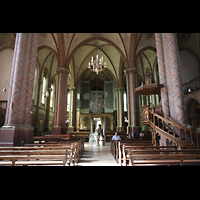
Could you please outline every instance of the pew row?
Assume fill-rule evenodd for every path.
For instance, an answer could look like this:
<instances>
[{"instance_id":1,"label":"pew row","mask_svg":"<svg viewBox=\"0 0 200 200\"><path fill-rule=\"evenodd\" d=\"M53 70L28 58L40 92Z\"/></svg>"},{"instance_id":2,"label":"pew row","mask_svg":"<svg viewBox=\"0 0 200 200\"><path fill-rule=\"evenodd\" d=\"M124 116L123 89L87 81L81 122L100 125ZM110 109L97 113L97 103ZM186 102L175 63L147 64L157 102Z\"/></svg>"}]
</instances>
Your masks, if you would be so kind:
<instances>
[{"instance_id":1,"label":"pew row","mask_svg":"<svg viewBox=\"0 0 200 200\"><path fill-rule=\"evenodd\" d=\"M200 164L200 149L177 149L177 146L157 146L149 145L150 143L143 141L139 142L127 141L129 142L125 141L121 140L123 141L113 141L111 145L111 149L114 157L119 164L119 165L128 166L132 166L140 164L145 165L149 164L170 165L177 165L177 164L182 166L187 163L188 164Z\"/></svg>"},{"instance_id":2,"label":"pew row","mask_svg":"<svg viewBox=\"0 0 200 200\"><path fill-rule=\"evenodd\" d=\"M45 162L28 162L27 164L23 163L25 165L36 164L60 164L60 162L55 162L55 160L62 161L64 166L70 165L69 166L75 165L74 166L78 163L78 162L80 158L81 154L78 148L78 146L76 142L75 143L65 144L26 144L25 146L21 147L0 147L0 160L4 161L8 160L12 161L12 165L19 164L18 159L19 160L23 160L25 161L34 160L48 160L44 163ZM5 163L1 162L0 162L1 165ZM21 161L20 162L21 165L23 162Z\"/></svg>"},{"instance_id":3,"label":"pew row","mask_svg":"<svg viewBox=\"0 0 200 200\"><path fill-rule=\"evenodd\" d=\"M49 146L57 145L72 144L76 145L77 152L77 156L78 162L84 151L84 138L75 137L71 138L72 137L68 138L62 135L45 135L47 136L46 138L42 137L34 137L34 144L28 144L28 146L31 146L38 145L38 147L41 143L43 147L44 146L46 145ZM27 146L27 144L24 144L24 146ZM61 137L62 136L64 137Z\"/></svg>"},{"instance_id":4,"label":"pew row","mask_svg":"<svg viewBox=\"0 0 200 200\"><path fill-rule=\"evenodd\" d=\"M122 164L120 163L121 161L121 157L120 157L122 153L120 152L122 152L122 148L123 144L127 145L142 146L148 146L152 145L152 142L147 140L142 141L138 140L112 140L111 143L111 152L113 156L116 160L117 163Z\"/></svg>"},{"instance_id":5,"label":"pew row","mask_svg":"<svg viewBox=\"0 0 200 200\"><path fill-rule=\"evenodd\" d=\"M173 164L178 164L181 166L182 166L186 163L192 164L196 163L200 163L200 154L131 154L129 157L129 164L130 166L134 166L136 164L164 164L169 166Z\"/></svg>"},{"instance_id":6,"label":"pew row","mask_svg":"<svg viewBox=\"0 0 200 200\"><path fill-rule=\"evenodd\" d=\"M7 164L9 164L8 160L9 161L11 161L12 166L15 166L17 164L24 165L22 166L33 165L57 165L70 166L72 155L71 151L67 149L63 150L7 150L3 149L5 150L0 150L0 165Z\"/></svg>"}]
</instances>

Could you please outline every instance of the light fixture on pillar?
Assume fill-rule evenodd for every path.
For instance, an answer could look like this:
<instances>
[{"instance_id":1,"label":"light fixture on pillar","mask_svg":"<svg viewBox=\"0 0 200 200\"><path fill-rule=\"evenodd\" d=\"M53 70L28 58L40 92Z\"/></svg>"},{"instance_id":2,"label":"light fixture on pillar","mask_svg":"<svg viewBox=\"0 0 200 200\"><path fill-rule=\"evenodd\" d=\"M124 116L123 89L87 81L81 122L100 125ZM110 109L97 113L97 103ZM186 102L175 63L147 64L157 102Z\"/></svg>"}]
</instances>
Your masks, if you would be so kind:
<instances>
[{"instance_id":1,"label":"light fixture on pillar","mask_svg":"<svg viewBox=\"0 0 200 200\"><path fill-rule=\"evenodd\" d=\"M188 89L189 94L190 93L192 92L192 88L190 86Z\"/></svg>"},{"instance_id":2,"label":"light fixture on pillar","mask_svg":"<svg viewBox=\"0 0 200 200\"><path fill-rule=\"evenodd\" d=\"M47 90L45 94L44 98L49 97L49 91Z\"/></svg>"},{"instance_id":3,"label":"light fixture on pillar","mask_svg":"<svg viewBox=\"0 0 200 200\"><path fill-rule=\"evenodd\" d=\"M88 65L88 69L89 69L96 73L97 74L107 68L106 63L105 61L104 63L103 56L99 59L98 54L98 32L97 35L97 52L96 59L94 60L92 55L91 59L91 63L90 61Z\"/></svg>"},{"instance_id":4,"label":"light fixture on pillar","mask_svg":"<svg viewBox=\"0 0 200 200\"><path fill-rule=\"evenodd\" d=\"M5 87L3 88L3 92L7 92L6 86L6 82L8 85L10 89L10 86L8 82L7 81L6 79L5 81Z\"/></svg>"},{"instance_id":5,"label":"light fixture on pillar","mask_svg":"<svg viewBox=\"0 0 200 200\"><path fill-rule=\"evenodd\" d=\"M53 88L49 87L46 92L44 98L48 98L50 95L50 91L51 93L52 89Z\"/></svg>"}]
</instances>

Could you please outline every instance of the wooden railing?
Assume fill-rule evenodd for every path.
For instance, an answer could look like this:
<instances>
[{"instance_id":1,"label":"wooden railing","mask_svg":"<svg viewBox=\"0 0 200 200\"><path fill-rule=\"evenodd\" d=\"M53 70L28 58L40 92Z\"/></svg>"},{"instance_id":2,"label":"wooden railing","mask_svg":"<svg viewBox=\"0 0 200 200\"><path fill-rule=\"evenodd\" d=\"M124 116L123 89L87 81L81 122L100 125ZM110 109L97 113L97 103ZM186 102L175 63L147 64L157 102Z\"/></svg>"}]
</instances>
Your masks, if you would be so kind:
<instances>
[{"instance_id":1,"label":"wooden railing","mask_svg":"<svg viewBox=\"0 0 200 200\"><path fill-rule=\"evenodd\" d=\"M183 88L184 94L190 93L196 90L200 89L200 76L197 77L183 84Z\"/></svg>"},{"instance_id":2,"label":"wooden railing","mask_svg":"<svg viewBox=\"0 0 200 200\"><path fill-rule=\"evenodd\" d=\"M164 136L165 137L171 141L173 141L177 146L180 145L181 147L192 148L199 148L199 143L200 139L199 134L181 125L171 118L167 116L162 116L162 113L157 114L155 108L150 109L148 106L142 106L142 120L143 124L149 125L151 127L152 131L152 138L154 138L157 133Z\"/></svg>"}]
</instances>

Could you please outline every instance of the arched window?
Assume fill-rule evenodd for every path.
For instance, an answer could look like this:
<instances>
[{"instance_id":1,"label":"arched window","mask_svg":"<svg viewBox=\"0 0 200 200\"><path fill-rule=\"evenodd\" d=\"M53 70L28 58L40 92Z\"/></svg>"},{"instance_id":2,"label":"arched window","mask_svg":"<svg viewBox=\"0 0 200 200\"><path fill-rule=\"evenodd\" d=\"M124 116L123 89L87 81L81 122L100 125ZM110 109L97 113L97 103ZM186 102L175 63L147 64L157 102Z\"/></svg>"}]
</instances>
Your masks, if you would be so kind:
<instances>
[{"instance_id":1,"label":"arched window","mask_svg":"<svg viewBox=\"0 0 200 200\"><path fill-rule=\"evenodd\" d=\"M67 96L67 112L71 111L70 110L70 91L68 91Z\"/></svg>"},{"instance_id":2,"label":"arched window","mask_svg":"<svg viewBox=\"0 0 200 200\"><path fill-rule=\"evenodd\" d=\"M125 91L124 91L123 95L124 105L124 112L127 112L127 95Z\"/></svg>"},{"instance_id":3,"label":"arched window","mask_svg":"<svg viewBox=\"0 0 200 200\"><path fill-rule=\"evenodd\" d=\"M36 104L36 102L38 90L37 85L38 87L38 70L36 65L35 72L34 81L33 90L33 94L32 98L33 100L33 104Z\"/></svg>"},{"instance_id":4,"label":"arched window","mask_svg":"<svg viewBox=\"0 0 200 200\"><path fill-rule=\"evenodd\" d=\"M45 104L45 100L46 86L46 81L47 83L46 75L46 71L45 71L43 76L43 80L42 91L42 96L41 103L44 104Z\"/></svg>"},{"instance_id":5,"label":"arched window","mask_svg":"<svg viewBox=\"0 0 200 200\"><path fill-rule=\"evenodd\" d=\"M54 94L54 83L52 81L51 85L51 89L50 102L50 107L53 108Z\"/></svg>"}]
</instances>

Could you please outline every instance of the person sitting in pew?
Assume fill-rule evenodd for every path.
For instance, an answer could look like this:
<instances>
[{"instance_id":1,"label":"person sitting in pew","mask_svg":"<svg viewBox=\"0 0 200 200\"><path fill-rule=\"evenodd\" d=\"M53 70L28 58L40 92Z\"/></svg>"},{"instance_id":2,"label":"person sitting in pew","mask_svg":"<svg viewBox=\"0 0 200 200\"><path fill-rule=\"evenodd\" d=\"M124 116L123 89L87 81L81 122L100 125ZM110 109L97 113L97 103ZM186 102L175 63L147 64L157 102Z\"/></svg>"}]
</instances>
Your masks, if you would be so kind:
<instances>
[{"instance_id":1,"label":"person sitting in pew","mask_svg":"<svg viewBox=\"0 0 200 200\"><path fill-rule=\"evenodd\" d=\"M139 135L140 137L144 137L144 133L141 131Z\"/></svg>"},{"instance_id":2,"label":"person sitting in pew","mask_svg":"<svg viewBox=\"0 0 200 200\"><path fill-rule=\"evenodd\" d=\"M121 140L121 138L117 133L116 131L115 134L112 138L112 140Z\"/></svg>"},{"instance_id":3,"label":"person sitting in pew","mask_svg":"<svg viewBox=\"0 0 200 200\"><path fill-rule=\"evenodd\" d=\"M131 133L128 134L128 139L134 139L134 133L133 132Z\"/></svg>"}]
</instances>

